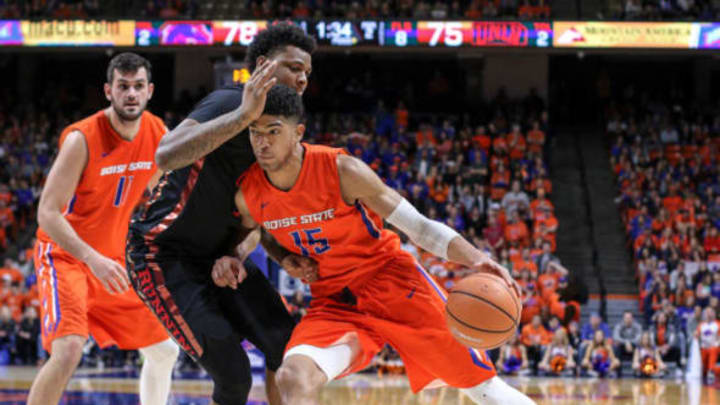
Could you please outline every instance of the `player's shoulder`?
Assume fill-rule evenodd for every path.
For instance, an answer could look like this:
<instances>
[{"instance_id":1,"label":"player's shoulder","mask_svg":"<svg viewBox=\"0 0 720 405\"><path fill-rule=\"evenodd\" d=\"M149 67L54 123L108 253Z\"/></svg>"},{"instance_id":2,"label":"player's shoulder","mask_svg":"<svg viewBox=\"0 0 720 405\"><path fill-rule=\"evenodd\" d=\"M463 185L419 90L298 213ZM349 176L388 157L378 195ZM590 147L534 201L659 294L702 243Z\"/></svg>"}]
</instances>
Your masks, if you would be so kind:
<instances>
[{"instance_id":1,"label":"player's shoulder","mask_svg":"<svg viewBox=\"0 0 720 405\"><path fill-rule=\"evenodd\" d=\"M319 155L336 156L340 154L348 155L343 148L339 148L322 145L317 145L313 144L303 143L303 145L306 149L307 153L311 155Z\"/></svg>"},{"instance_id":2,"label":"player's shoulder","mask_svg":"<svg viewBox=\"0 0 720 405\"><path fill-rule=\"evenodd\" d=\"M214 102L221 103L233 102L237 102L238 104L242 102L243 92L244 87L241 85L236 86L229 86L220 88L213 91L206 96L200 103Z\"/></svg>"},{"instance_id":3,"label":"player's shoulder","mask_svg":"<svg viewBox=\"0 0 720 405\"><path fill-rule=\"evenodd\" d=\"M215 90L206 96L199 102L194 107L188 117L202 123L233 110L241 105L243 97L243 86L231 86L225 87Z\"/></svg>"},{"instance_id":4,"label":"player's shoulder","mask_svg":"<svg viewBox=\"0 0 720 405\"><path fill-rule=\"evenodd\" d=\"M247 188L251 185L265 178L264 173L262 169L257 162L253 162L237 179L236 182L236 186L238 189Z\"/></svg>"},{"instance_id":5,"label":"player's shoulder","mask_svg":"<svg viewBox=\"0 0 720 405\"><path fill-rule=\"evenodd\" d=\"M87 142L87 138L93 136L98 133L101 123L100 121L103 117L104 111L100 109L100 111L68 125L62 130L59 141L59 145L62 146L71 134L80 134Z\"/></svg>"},{"instance_id":6,"label":"player's shoulder","mask_svg":"<svg viewBox=\"0 0 720 405\"><path fill-rule=\"evenodd\" d=\"M167 131L167 128L163 120L163 119L149 111L145 110L142 116L143 124L142 128L150 133L159 140Z\"/></svg>"}]
</instances>

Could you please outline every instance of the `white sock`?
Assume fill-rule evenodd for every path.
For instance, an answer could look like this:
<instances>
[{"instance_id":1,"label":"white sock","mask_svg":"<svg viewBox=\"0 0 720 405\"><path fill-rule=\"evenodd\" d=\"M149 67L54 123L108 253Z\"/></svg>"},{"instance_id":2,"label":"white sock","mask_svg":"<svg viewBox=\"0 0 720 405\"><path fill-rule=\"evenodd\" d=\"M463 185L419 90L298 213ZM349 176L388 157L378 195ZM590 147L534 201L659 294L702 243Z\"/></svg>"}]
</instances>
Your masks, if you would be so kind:
<instances>
[{"instance_id":1,"label":"white sock","mask_svg":"<svg viewBox=\"0 0 720 405\"><path fill-rule=\"evenodd\" d=\"M475 403L485 405L536 405L536 403L524 394L518 391L496 376L472 388L460 389Z\"/></svg>"},{"instance_id":2,"label":"white sock","mask_svg":"<svg viewBox=\"0 0 720 405\"><path fill-rule=\"evenodd\" d=\"M179 353L179 349L175 342L169 339L157 344L140 349L141 354L144 356L144 360L140 377L140 405L166 405L168 400L170 389L173 368Z\"/></svg>"}]
</instances>

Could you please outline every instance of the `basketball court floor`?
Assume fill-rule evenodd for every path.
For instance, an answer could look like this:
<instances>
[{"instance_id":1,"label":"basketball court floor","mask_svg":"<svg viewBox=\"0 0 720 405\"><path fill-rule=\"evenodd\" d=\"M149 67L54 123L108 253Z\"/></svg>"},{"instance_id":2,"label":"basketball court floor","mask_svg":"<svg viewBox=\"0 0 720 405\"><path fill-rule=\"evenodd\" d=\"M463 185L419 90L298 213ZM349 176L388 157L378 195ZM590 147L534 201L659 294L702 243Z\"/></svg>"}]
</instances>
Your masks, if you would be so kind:
<instances>
[{"instance_id":1,"label":"basketball court floor","mask_svg":"<svg viewBox=\"0 0 720 405\"><path fill-rule=\"evenodd\" d=\"M507 377L506 381L526 393L540 405L579 405L584 404L605 405L720 405L720 384L704 385L677 380L515 378ZM412 395L404 378L394 376L379 378L373 374L361 374L333 382L323 393L322 404L330 405L472 405L471 401L454 389L443 388L425 391L418 395ZM137 374L119 369L82 369L77 371L61 404L66 405L138 405ZM27 391L37 371L36 367L0 367L0 405L15 405L26 404ZM208 405L212 386L210 379L196 373L175 376L171 405ZM248 405L266 405L262 378L257 375Z\"/></svg>"}]
</instances>

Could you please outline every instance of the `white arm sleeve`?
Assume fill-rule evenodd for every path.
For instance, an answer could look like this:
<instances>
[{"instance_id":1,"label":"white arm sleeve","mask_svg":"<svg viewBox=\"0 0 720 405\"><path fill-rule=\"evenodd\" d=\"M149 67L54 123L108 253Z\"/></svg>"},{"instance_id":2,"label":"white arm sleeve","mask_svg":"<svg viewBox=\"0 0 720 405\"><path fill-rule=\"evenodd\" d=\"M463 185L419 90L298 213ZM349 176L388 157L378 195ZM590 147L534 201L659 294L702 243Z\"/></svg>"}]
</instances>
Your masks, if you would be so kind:
<instances>
[{"instance_id":1,"label":"white arm sleeve","mask_svg":"<svg viewBox=\"0 0 720 405\"><path fill-rule=\"evenodd\" d=\"M430 219L419 213L416 208L403 198L393 212L386 218L387 222L395 226L403 232L415 243L425 250L437 256L448 259L447 254L448 247L452 239L459 235L456 231L444 224Z\"/></svg>"}]
</instances>

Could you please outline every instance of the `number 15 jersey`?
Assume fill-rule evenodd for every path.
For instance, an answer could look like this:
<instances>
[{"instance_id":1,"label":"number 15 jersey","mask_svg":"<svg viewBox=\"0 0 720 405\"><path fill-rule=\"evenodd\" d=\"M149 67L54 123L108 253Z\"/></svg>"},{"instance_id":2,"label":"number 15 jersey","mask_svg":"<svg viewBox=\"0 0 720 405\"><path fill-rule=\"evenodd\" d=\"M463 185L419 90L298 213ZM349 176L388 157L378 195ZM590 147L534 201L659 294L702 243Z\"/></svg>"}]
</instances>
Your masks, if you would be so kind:
<instances>
[{"instance_id":1,"label":"number 15 jersey","mask_svg":"<svg viewBox=\"0 0 720 405\"><path fill-rule=\"evenodd\" d=\"M345 151L340 149L302 143L305 152L301 170L294 187L287 191L280 190L270 183L261 167L255 162L238 181L250 214L254 221L270 232L283 247L297 254L310 257L318 262L319 280L311 284L313 297L327 297L340 293L346 287L351 289L364 283L385 265L400 255L410 255L401 249L398 235L383 228L381 217L358 201L349 206L342 198L336 157Z\"/></svg>"}]
</instances>

